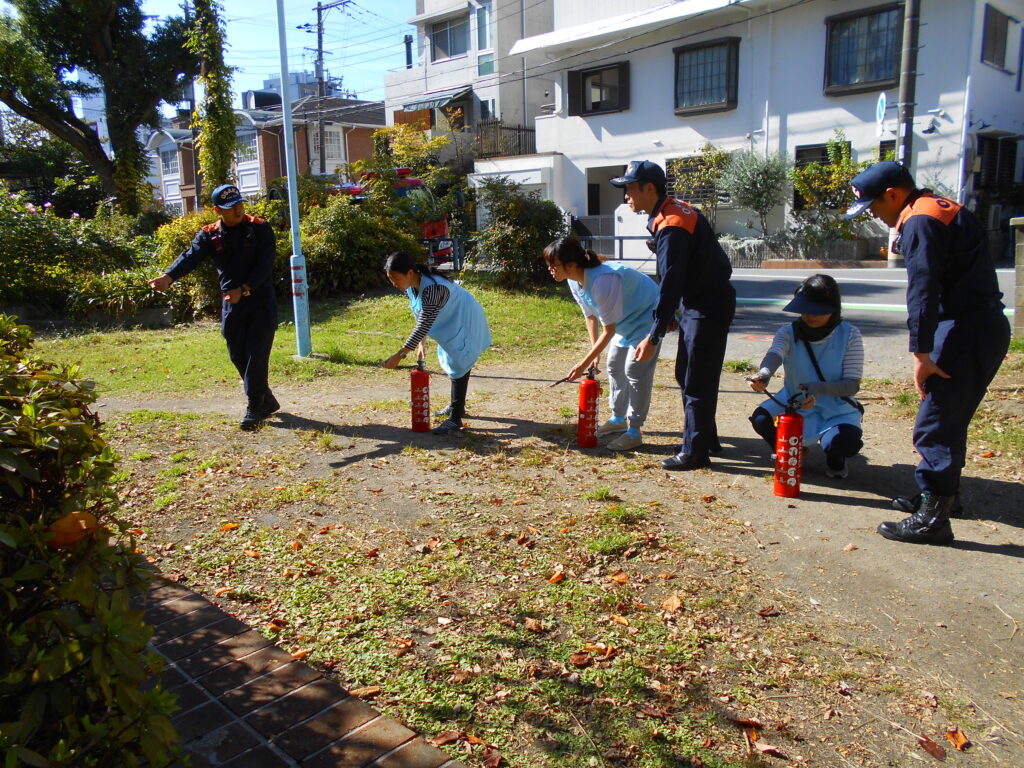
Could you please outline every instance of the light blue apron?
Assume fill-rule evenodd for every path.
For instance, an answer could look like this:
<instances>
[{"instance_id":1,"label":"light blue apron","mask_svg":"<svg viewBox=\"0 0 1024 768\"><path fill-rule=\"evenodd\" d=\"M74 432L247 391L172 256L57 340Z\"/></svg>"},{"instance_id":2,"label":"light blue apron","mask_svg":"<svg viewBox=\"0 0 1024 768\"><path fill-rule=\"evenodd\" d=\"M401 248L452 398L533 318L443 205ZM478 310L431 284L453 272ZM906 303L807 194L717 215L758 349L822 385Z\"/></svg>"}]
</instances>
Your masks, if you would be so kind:
<instances>
[{"instance_id":1,"label":"light blue apron","mask_svg":"<svg viewBox=\"0 0 1024 768\"><path fill-rule=\"evenodd\" d=\"M481 353L491 345L491 336L485 315L480 304L468 291L451 281L424 274L421 278L418 294L411 286L406 290L412 314L418 319L422 308L422 294L426 287L433 283L445 285L450 291L448 300L439 312L427 335L438 344L438 359L443 370L452 378L460 378L470 371Z\"/></svg>"},{"instance_id":2,"label":"light blue apron","mask_svg":"<svg viewBox=\"0 0 1024 768\"><path fill-rule=\"evenodd\" d=\"M815 397L816 403L814 408L799 411L804 419L804 441L817 441L827 431L840 423L861 427L861 413L853 406L841 398L823 395ZM784 363L785 369L784 384L775 397L784 404L801 384L821 381L803 343L795 338L792 323L785 327L789 337L790 353ZM825 340L810 344L826 381L840 381L843 375L843 363L852 326L842 320ZM778 417L785 409L771 400L767 400L760 405L774 417Z\"/></svg>"},{"instance_id":3,"label":"light blue apron","mask_svg":"<svg viewBox=\"0 0 1024 768\"><path fill-rule=\"evenodd\" d=\"M658 301L659 293L657 284L647 275L621 262L609 261L598 266L584 270L584 281L582 285L571 281L580 288L572 293L594 316L598 315L598 308L592 296L593 282L602 275L615 274L620 280L622 295L623 318L615 324L616 332L612 340L618 347L636 347L648 336L653 320L653 313Z\"/></svg>"}]
</instances>

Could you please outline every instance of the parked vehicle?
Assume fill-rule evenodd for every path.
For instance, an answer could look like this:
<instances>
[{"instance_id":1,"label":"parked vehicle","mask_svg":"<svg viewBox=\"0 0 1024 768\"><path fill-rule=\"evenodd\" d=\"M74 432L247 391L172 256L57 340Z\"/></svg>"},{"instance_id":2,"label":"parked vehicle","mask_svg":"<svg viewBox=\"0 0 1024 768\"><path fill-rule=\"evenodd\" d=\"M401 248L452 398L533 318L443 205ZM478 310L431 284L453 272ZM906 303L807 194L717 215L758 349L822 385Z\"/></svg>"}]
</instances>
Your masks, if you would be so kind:
<instances>
[{"instance_id":1,"label":"parked vehicle","mask_svg":"<svg viewBox=\"0 0 1024 768\"><path fill-rule=\"evenodd\" d=\"M452 258L452 241L450 237L449 220L448 213L439 213L437 203L431 191L421 179L411 176L411 169L407 168L395 168L398 178L393 189L396 195L411 202L414 210L432 214L436 212L437 218L429 216L421 223L423 236L421 240L427 250L427 263L435 265L450 262ZM364 181L375 176L373 172L362 172L360 176L360 181L336 185L336 193L351 195L357 201L365 198L369 194L370 188Z\"/></svg>"}]
</instances>

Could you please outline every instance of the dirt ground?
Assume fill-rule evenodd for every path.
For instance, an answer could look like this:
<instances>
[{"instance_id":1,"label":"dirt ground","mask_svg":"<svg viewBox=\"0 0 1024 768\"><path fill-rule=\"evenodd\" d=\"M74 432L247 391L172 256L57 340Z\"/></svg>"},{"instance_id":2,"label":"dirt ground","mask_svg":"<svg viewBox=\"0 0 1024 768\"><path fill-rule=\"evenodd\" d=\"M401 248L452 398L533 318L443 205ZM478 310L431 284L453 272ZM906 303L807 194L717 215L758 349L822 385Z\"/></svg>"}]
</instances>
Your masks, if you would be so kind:
<instances>
[{"instance_id":1,"label":"dirt ground","mask_svg":"<svg viewBox=\"0 0 1024 768\"><path fill-rule=\"evenodd\" d=\"M660 504L672 526L672 508L694 507L694 500L717 498L737 523L717 535L693 529L681 511L675 524L704 547L725 549L740 557L753 576L802 608L811 620L850 633L850 644L881 648L885 664L919 683L924 708L935 696L958 697L962 724L974 746L964 754L951 751L948 760L959 765L1024 766L1024 491L1021 461L975 449L961 490L968 517L954 522L957 542L951 547L913 546L884 540L875 530L880 521L900 518L888 505L891 495L912 492L915 457L910 439L913 416L892 404L892 391L861 391L867 408L864 452L851 462L847 480L827 479L820 450L806 460L801 498L791 501L772 496L767 446L752 431L746 418L759 401L739 374L724 373L719 411L719 430L725 449L709 471L665 473L658 462L673 452L681 422L681 407L669 364L661 364L643 446L624 460L601 448L590 451L595 469L553 475L562 483L590 489L613 461L618 471L607 474L613 494ZM476 371L471 382L467 433L442 439L408 431L408 372L371 371L356 378L274 387L283 410L255 435L224 429L225 450L245 449L271 458L284 452L299 457L293 472L302 477L343 477L365 525L415 529L423 515L405 492L410 486L463 493L481 492L479 476L429 471L402 451L411 444L440 457L453 451L497 446L510 455L538 448L574 452L566 414L575 412L576 385L548 386L569 364L557 360L551 367L511 371L494 366ZM238 417L239 399L233 391L186 399L126 398L100 400L100 412L107 422L140 408ZM875 744L877 758L858 758L860 765L908 765L935 760L917 746L913 734L892 726L881 711L848 727L863 728L865 740L890 738L894 744ZM999 408L1020 414L1021 395L1012 391L1016 374L1001 379ZM318 452L295 436L312 430L334 434L336 450ZM433 376L434 404L447 402L447 378ZM505 513L538 516L537 504ZM530 466L529 477L555 471ZM187 529L167 536L186 537Z\"/></svg>"}]
</instances>

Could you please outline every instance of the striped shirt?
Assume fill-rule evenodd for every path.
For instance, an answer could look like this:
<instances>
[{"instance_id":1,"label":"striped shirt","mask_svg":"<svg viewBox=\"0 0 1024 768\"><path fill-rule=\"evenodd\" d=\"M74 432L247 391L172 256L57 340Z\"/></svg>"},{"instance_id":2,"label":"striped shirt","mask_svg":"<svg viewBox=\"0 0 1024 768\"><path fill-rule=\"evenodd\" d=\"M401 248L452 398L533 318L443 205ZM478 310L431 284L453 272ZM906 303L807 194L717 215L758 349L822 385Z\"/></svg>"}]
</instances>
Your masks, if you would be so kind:
<instances>
[{"instance_id":1,"label":"striped shirt","mask_svg":"<svg viewBox=\"0 0 1024 768\"><path fill-rule=\"evenodd\" d=\"M446 304L450 296L450 289L441 282L428 284L423 290L422 295L421 311L418 316L416 325L402 348L412 351L415 350L428 334L440 311Z\"/></svg>"},{"instance_id":2,"label":"striped shirt","mask_svg":"<svg viewBox=\"0 0 1024 768\"><path fill-rule=\"evenodd\" d=\"M859 380L863 377L864 357L864 350L861 331L855 326L850 323L850 331L846 349L843 360L843 367L842 380L846 381ZM791 354L790 343L789 325L784 325L777 331L771 346L762 363L762 371L767 370L769 374L774 374L778 367ZM818 342L811 342L812 348Z\"/></svg>"}]
</instances>

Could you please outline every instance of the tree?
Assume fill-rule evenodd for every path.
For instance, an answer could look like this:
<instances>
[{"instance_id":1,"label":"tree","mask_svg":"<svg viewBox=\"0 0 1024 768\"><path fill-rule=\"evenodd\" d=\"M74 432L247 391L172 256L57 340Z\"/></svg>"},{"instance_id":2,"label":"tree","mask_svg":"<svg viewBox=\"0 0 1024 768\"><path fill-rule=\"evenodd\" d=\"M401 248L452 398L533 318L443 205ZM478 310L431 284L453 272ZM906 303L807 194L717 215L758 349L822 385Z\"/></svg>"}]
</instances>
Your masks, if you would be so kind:
<instances>
[{"instance_id":1,"label":"tree","mask_svg":"<svg viewBox=\"0 0 1024 768\"><path fill-rule=\"evenodd\" d=\"M137 213L144 199L146 156L135 130L142 125L157 125L157 107L162 100L175 100L198 68L195 56L183 47L187 31L185 19L175 18L162 22L147 37L140 0L97 0L70 3L59 0L10 0L18 16L0 15L0 100L21 116L33 121L75 148L93 168L107 197L115 197L123 211ZM72 97L97 90L72 79L77 70L92 73L98 80L106 98L106 116L113 159L108 157L95 127L74 115Z\"/></svg>"},{"instance_id":2,"label":"tree","mask_svg":"<svg viewBox=\"0 0 1024 768\"><path fill-rule=\"evenodd\" d=\"M713 230L716 224L717 210L721 197L721 176L730 157L729 153L719 149L710 143L706 143L701 148L698 157L675 159L669 163L669 170L676 178L674 194L700 207Z\"/></svg>"},{"instance_id":3,"label":"tree","mask_svg":"<svg viewBox=\"0 0 1024 768\"><path fill-rule=\"evenodd\" d=\"M214 187L231 180L231 161L236 148L236 121L231 98L231 68L224 64L225 31L220 16L220 3L216 0L195 0L196 19L186 45L201 61L199 79L204 87L204 98L193 118L193 129L198 131L197 143L200 170L204 184L203 199L208 201Z\"/></svg>"},{"instance_id":4,"label":"tree","mask_svg":"<svg viewBox=\"0 0 1024 768\"><path fill-rule=\"evenodd\" d=\"M781 154L764 157L751 151L745 151L734 154L722 173L722 187L730 196L736 205L752 210L758 214L762 234L767 238L767 215L774 208L783 203L789 166L787 159Z\"/></svg>"}]
</instances>

